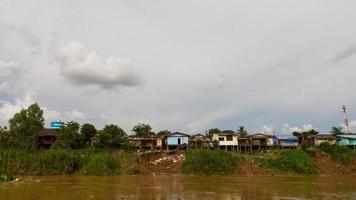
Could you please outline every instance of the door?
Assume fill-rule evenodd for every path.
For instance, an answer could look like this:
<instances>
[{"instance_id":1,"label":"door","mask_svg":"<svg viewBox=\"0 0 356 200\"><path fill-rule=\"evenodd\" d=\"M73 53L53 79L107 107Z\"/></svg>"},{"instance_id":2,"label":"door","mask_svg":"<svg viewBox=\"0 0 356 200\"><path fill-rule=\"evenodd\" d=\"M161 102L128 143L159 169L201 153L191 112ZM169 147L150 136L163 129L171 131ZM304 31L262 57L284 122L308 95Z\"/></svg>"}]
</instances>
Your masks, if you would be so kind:
<instances>
[{"instance_id":1,"label":"door","mask_svg":"<svg viewBox=\"0 0 356 200\"><path fill-rule=\"evenodd\" d=\"M181 143L181 138L178 138L178 145L182 144Z\"/></svg>"}]
</instances>

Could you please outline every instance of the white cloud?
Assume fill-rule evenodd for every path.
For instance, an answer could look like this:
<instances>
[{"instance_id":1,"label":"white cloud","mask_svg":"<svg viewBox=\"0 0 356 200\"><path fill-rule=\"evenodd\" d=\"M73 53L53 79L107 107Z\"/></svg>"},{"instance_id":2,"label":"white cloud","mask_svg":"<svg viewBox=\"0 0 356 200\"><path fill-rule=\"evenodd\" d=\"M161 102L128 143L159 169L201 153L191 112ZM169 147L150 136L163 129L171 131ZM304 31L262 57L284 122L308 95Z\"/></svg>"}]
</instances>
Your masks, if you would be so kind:
<instances>
[{"instance_id":1,"label":"white cloud","mask_svg":"<svg viewBox=\"0 0 356 200\"><path fill-rule=\"evenodd\" d=\"M0 101L0 122L3 123L7 123L9 119L13 117L14 114L18 112L23 108L25 108L32 104L34 102L33 98L29 95L24 96L26 97L16 99L14 103L9 102L5 101Z\"/></svg>"},{"instance_id":2,"label":"white cloud","mask_svg":"<svg viewBox=\"0 0 356 200\"><path fill-rule=\"evenodd\" d=\"M130 61L129 60L117 57L102 58L94 51L88 49L78 42L71 42L59 47L59 48L56 54L56 58L60 65L60 73L71 82L78 85L97 85L103 88L112 88L116 86L135 86L141 83L141 79L138 74L134 71Z\"/></svg>"},{"instance_id":3,"label":"white cloud","mask_svg":"<svg viewBox=\"0 0 356 200\"><path fill-rule=\"evenodd\" d=\"M73 119L80 120L87 119L87 115L86 114L75 109L74 109L69 113L68 117L71 119Z\"/></svg>"},{"instance_id":4,"label":"white cloud","mask_svg":"<svg viewBox=\"0 0 356 200\"><path fill-rule=\"evenodd\" d=\"M19 71L19 63L14 61L9 62L5 62L0 60L0 77L5 77L12 76L18 73Z\"/></svg>"}]
</instances>

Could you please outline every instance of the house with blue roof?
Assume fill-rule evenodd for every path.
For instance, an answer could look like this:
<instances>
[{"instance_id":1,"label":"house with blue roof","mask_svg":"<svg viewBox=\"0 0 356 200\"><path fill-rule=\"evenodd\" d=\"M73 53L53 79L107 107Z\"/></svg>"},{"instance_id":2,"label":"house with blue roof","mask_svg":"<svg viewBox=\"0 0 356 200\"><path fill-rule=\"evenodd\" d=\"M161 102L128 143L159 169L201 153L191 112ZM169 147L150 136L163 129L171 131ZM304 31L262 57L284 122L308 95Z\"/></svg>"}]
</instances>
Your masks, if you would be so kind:
<instances>
[{"instance_id":1,"label":"house with blue roof","mask_svg":"<svg viewBox=\"0 0 356 200\"><path fill-rule=\"evenodd\" d=\"M281 148L295 148L299 146L298 138L292 134L286 133L275 133L273 136L273 141L275 146Z\"/></svg>"},{"instance_id":2,"label":"house with blue roof","mask_svg":"<svg viewBox=\"0 0 356 200\"><path fill-rule=\"evenodd\" d=\"M337 135L336 138L337 144L342 146L346 146L354 148L356 148L356 134L346 134L344 135Z\"/></svg>"}]
</instances>

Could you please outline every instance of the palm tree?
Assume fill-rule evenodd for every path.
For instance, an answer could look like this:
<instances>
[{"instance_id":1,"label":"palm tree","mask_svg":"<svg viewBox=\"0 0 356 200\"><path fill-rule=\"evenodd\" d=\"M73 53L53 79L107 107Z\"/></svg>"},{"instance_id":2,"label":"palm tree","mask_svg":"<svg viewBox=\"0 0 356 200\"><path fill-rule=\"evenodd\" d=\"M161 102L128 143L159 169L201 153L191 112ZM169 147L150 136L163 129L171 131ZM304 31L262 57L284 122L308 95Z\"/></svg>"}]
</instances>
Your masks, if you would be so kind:
<instances>
[{"instance_id":1,"label":"palm tree","mask_svg":"<svg viewBox=\"0 0 356 200\"><path fill-rule=\"evenodd\" d=\"M343 134L342 129L342 127L332 127L330 133L334 136L340 135Z\"/></svg>"},{"instance_id":2,"label":"palm tree","mask_svg":"<svg viewBox=\"0 0 356 200\"><path fill-rule=\"evenodd\" d=\"M237 131L238 136L241 137L246 137L248 133L246 132L248 131L246 131L244 126L240 126L238 130Z\"/></svg>"}]
</instances>

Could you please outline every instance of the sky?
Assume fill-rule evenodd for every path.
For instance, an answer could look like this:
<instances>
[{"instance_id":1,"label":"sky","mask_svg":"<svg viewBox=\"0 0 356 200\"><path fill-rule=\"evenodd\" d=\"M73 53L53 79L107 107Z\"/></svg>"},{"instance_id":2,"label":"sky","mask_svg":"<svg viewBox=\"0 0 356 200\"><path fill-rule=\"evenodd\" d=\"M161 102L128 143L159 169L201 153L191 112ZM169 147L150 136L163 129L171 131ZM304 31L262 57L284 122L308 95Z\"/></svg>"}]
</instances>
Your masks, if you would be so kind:
<instances>
[{"instance_id":1,"label":"sky","mask_svg":"<svg viewBox=\"0 0 356 200\"><path fill-rule=\"evenodd\" d=\"M0 0L0 125L7 125L9 119L22 108L37 101L44 111L47 127L52 120L87 122L94 124L98 129L109 123L117 124L129 132L136 123L149 123L155 131L166 129L191 133L204 132L210 128L230 129L235 130L241 125L251 132L288 132L315 129L321 132L328 132L332 126L343 126L342 104L347 106L352 131L356 131L356 30L355 21L356 17L356 0L280 0L258 1L228 0L215 1L209 0L88 0L84 2L77 0L25 0Z\"/></svg>"}]
</instances>

